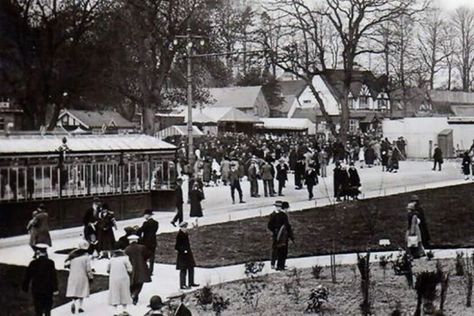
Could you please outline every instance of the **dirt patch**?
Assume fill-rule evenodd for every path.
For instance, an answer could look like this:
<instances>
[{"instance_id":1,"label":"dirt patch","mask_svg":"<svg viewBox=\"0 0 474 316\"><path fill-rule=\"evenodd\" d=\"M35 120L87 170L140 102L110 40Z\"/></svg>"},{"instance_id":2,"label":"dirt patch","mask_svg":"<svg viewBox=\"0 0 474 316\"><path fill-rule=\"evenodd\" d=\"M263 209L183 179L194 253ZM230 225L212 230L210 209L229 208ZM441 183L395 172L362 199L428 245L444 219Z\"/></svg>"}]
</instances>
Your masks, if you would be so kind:
<instances>
[{"instance_id":1,"label":"dirt patch","mask_svg":"<svg viewBox=\"0 0 474 316\"><path fill-rule=\"evenodd\" d=\"M310 291L320 285L326 287L329 292L329 301L324 304L324 315L329 316L334 315L361 315L359 304L363 301L360 289L360 276L356 266L338 266L337 271L337 283L331 283L330 268L324 268L320 279L315 279L311 273L311 269L301 269L299 292L300 299L297 304L292 291L288 292L285 284L291 284L294 279L292 271L276 273L262 277L261 282L265 287L259 296L259 303L255 309L245 303L242 297L245 288L242 281L231 282L212 287L212 292L229 300L230 304L222 315L303 315L307 306ZM383 271L376 262L371 265L371 302L373 315L390 315L399 303L401 315L413 315L416 308L416 291L408 287L405 277L395 275L392 269L388 268L384 277ZM465 307L466 294L463 277L454 276L454 260L442 260L443 271L451 272L450 281L444 310L446 315L455 315L462 316L473 315L473 308ZM414 273L426 270L435 272L436 262L424 259L414 262ZM212 315L211 311L204 311L201 307L196 305L196 298L192 302L201 315ZM438 287L438 297L434 303L435 307L439 308L439 297L440 291Z\"/></svg>"},{"instance_id":2,"label":"dirt patch","mask_svg":"<svg viewBox=\"0 0 474 316\"><path fill-rule=\"evenodd\" d=\"M289 257L301 257L327 254L331 252L342 253L364 251L369 246L373 249L378 249L378 239L389 239L392 244L387 250L395 250L404 245L404 236L407 223L405 207L412 194L416 193L422 203L431 235L433 248L473 247L474 243L474 235L471 230L474 225L474 214L471 209L474 204L474 184L470 183L462 185L407 193L352 202L346 202L332 206L328 206L297 212L290 213L289 217L294 230L296 243L289 246ZM206 226L190 230L191 246L198 265L204 267L213 267L259 260L268 260L270 251L271 238L266 226L269 217L258 217L244 220ZM157 262L173 264L177 261L174 248L176 233L158 234Z\"/></svg>"}]
</instances>

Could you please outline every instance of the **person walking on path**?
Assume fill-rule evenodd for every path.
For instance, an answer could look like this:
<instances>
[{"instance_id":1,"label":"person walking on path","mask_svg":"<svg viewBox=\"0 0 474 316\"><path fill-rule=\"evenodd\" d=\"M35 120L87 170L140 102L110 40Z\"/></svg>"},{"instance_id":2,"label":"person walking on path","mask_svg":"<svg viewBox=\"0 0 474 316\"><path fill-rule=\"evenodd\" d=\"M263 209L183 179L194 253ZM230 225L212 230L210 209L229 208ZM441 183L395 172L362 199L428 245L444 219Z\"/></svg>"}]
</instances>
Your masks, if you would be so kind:
<instances>
[{"instance_id":1,"label":"person walking on path","mask_svg":"<svg viewBox=\"0 0 474 316\"><path fill-rule=\"evenodd\" d=\"M194 226L198 228L198 219L203 216L201 202L204 198L204 196L200 188L198 183L194 183L192 189L190 193L190 216L191 218L195 218L195 222Z\"/></svg>"},{"instance_id":2,"label":"person walking on path","mask_svg":"<svg viewBox=\"0 0 474 316\"><path fill-rule=\"evenodd\" d=\"M278 194L279 196L283 196L283 195L282 191L285 186L285 184L288 179L287 173L288 173L289 168L284 159L285 158L279 158L279 163L276 167L276 178L278 181Z\"/></svg>"},{"instance_id":3,"label":"person walking on path","mask_svg":"<svg viewBox=\"0 0 474 316\"><path fill-rule=\"evenodd\" d=\"M304 178L308 193L308 200L312 200L314 196L313 191L313 187L318 184L318 180L317 173L315 169L313 164L310 164L307 169L305 173L305 177Z\"/></svg>"},{"instance_id":4,"label":"person walking on path","mask_svg":"<svg viewBox=\"0 0 474 316\"><path fill-rule=\"evenodd\" d=\"M87 210L83 218L83 222L84 226L87 226L89 222L90 223L95 221L98 219L98 215L101 207L101 203L99 198L98 197L94 197L93 199L92 206L88 209Z\"/></svg>"},{"instance_id":5,"label":"person walking on path","mask_svg":"<svg viewBox=\"0 0 474 316\"><path fill-rule=\"evenodd\" d=\"M435 171L436 169L437 164L438 166L438 171L441 171L442 166L443 162L443 154L441 149L436 143L435 146L433 158L434 160L434 165L432 170Z\"/></svg>"},{"instance_id":6,"label":"person walking on path","mask_svg":"<svg viewBox=\"0 0 474 316\"><path fill-rule=\"evenodd\" d=\"M420 220L417 213L415 209L415 203L411 202L407 205L408 217L408 227L406 233L407 251L412 258L415 259L419 258L425 255L425 253L422 242L421 232L419 224L420 224Z\"/></svg>"},{"instance_id":7,"label":"person walking on path","mask_svg":"<svg viewBox=\"0 0 474 316\"><path fill-rule=\"evenodd\" d=\"M132 300L130 290L130 275L132 272L132 266L128 256L121 250L115 250L112 257L109 262L107 267L107 271L109 274L109 292L108 303L115 308L114 316L125 315L130 315L126 310L128 304L132 304Z\"/></svg>"},{"instance_id":8,"label":"person walking on path","mask_svg":"<svg viewBox=\"0 0 474 316\"><path fill-rule=\"evenodd\" d=\"M420 221L419 225L421 236L421 240L424 247L430 247L430 243L431 239L426 219L424 210L421 206L418 195L412 195L409 202L414 204L415 210L417 216Z\"/></svg>"},{"instance_id":9,"label":"person walking on path","mask_svg":"<svg viewBox=\"0 0 474 316\"><path fill-rule=\"evenodd\" d=\"M472 164L471 158L468 151L466 151L463 156L462 164L462 168L464 176L465 176L465 180L469 180L470 175L471 171L471 162ZM473 175L473 180L474 178L474 167L473 165L472 171Z\"/></svg>"},{"instance_id":10,"label":"person walking on path","mask_svg":"<svg viewBox=\"0 0 474 316\"><path fill-rule=\"evenodd\" d=\"M151 282L150 272L146 263L149 255L147 248L143 245L138 243L139 237L136 235L131 235L128 237L130 244L124 250L125 254L129 257L130 262L132 266L132 271L130 283L130 291L134 306L136 305L139 299L139 295L143 287L143 283Z\"/></svg>"},{"instance_id":11,"label":"person walking on path","mask_svg":"<svg viewBox=\"0 0 474 316\"><path fill-rule=\"evenodd\" d=\"M266 160L262 166L260 172L261 170L261 177L263 181L264 187L264 196L267 197L270 195L272 198L274 195L272 183L273 181L273 176L272 171L273 167L271 166L270 162Z\"/></svg>"},{"instance_id":12,"label":"person walking on path","mask_svg":"<svg viewBox=\"0 0 474 316\"><path fill-rule=\"evenodd\" d=\"M46 244L49 246L53 245L50 237L48 220L48 214L45 207L42 202L38 207L35 214L28 224L27 229L30 234L30 245L34 251L37 244Z\"/></svg>"},{"instance_id":13,"label":"person walking on path","mask_svg":"<svg viewBox=\"0 0 474 316\"><path fill-rule=\"evenodd\" d=\"M222 161L221 162L220 169L221 175L221 179L225 187L229 181L230 166L230 162L227 157L224 157Z\"/></svg>"},{"instance_id":14,"label":"person walking on path","mask_svg":"<svg viewBox=\"0 0 474 316\"><path fill-rule=\"evenodd\" d=\"M320 171L321 177L327 177L327 167L329 160L329 156L327 151L325 147L323 147L319 153Z\"/></svg>"},{"instance_id":15,"label":"person walking on path","mask_svg":"<svg viewBox=\"0 0 474 316\"><path fill-rule=\"evenodd\" d=\"M229 180L231 192L232 203L235 204L235 191L236 189L239 195L239 203L245 203L245 201L243 201L243 195L242 190L240 184L240 173L236 164L236 163L232 162L231 165L231 169L229 175Z\"/></svg>"},{"instance_id":16,"label":"person walking on path","mask_svg":"<svg viewBox=\"0 0 474 316\"><path fill-rule=\"evenodd\" d=\"M148 262L150 275L153 275L155 255L156 251L157 243L156 237L159 227L159 223L153 219L153 209L145 209L144 216L145 220L141 227L138 229L137 234L140 238L140 243L146 247L148 254Z\"/></svg>"},{"instance_id":17,"label":"person walking on path","mask_svg":"<svg viewBox=\"0 0 474 316\"><path fill-rule=\"evenodd\" d=\"M117 226L113 211L111 211L107 204L103 204L100 209L98 216L97 232L98 242L97 246L100 252L100 256L99 259L104 258L110 258L111 252L115 246L115 242L114 229L117 230Z\"/></svg>"},{"instance_id":18,"label":"person walking on path","mask_svg":"<svg viewBox=\"0 0 474 316\"><path fill-rule=\"evenodd\" d=\"M288 242L290 238L294 243L293 233L288 219L288 215L283 211L289 209L289 205L288 202L276 201L274 205L276 207L275 211L270 214L269 221L267 227L272 233L272 249L271 264L272 268L275 268L275 262L277 263L276 270L285 270L285 262L287 257L288 249Z\"/></svg>"},{"instance_id":19,"label":"person walking on path","mask_svg":"<svg viewBox=\"0 0 474 316\"><path fill-rule=\"evenodd\" d=\"M259 197L258 182L258 171L257 164L256 160L252 158L250 161L250 165L248 169L248 179L250 183L250 196L253 197Z\"/></svg>"},{"instance_id":20,"label":"person walking on path","mask_svg":"<svg viewBox=\"0 0 474 316\"><path fill-rule=\"evenodd\" d=\"M302 180L304 176L305 170L305 161L303 156L299 156L295 163L294 175L295 189L298 190L302 189Z\"/></svg>"},{"instance_id":21,"label":"person walking on path","mask_svg":"<svg viewBox=\"0 0 474 316\"><path fill-rule=\"evenodd\" d=\"M53 295L58 295L58 289L57 274L54 261L48 258L47 252L48 244L36 244L37 259L35 259L28 265L22 287L24 292L28 292L31 284L31 290L34 306L36 316L50 316L53 303Z\"/></svg>"},{"instance_id":22,"label":"person walking on path","mask_svg":"<svg viewBox=\"0 0 474 316\"><path fill-rule=\"evenodd\" d=\"M133 234L136 234L137 230L138 232L139 227L135 226L128 226L124 228L125 235L121 236L118 240L115 248L118 249L124 250L129 244L129 242L128 237Z\"/></svg>"},{"instance_id":23,"label":"person walking on path","mask_svg":"<svg viewBox=\"0 0 474 316\"><path fill-rule=\"evenodd\" d=\"M65 268L69 268L69 274L67 282L66 297L72 298L71 311L73 315L76 311L76 305L78 308L78 313L83 313L83 299L90 296L90 282L93 278L93 276L89 254L88 253L89 245L87 241L84 240L79 243L79 248L74 250L70 253L65 261Z\"/></svg>"},{"instance_id":24,"label":"person walking on path","mask_svg":"<svg viewBox=\"0 0 474 316\"><path fill-rule=\"evenodd\" d=\"M184 202L183 197L182 184L183 182L181 178L177 178L176 181L176 186L174 191L175 193L175 198L176 214L171 222L172 225L176 227L176 222L180 223L183 222L183 206Z\"/></svg>"},{"instance_id":25,"label":"person walking on path","mask_svg":"<svg viewBox=\"0 0 474 316\"><path fill-rule=\"evenodd\" d=\"M190 244L189 237L187 230L188 222L184 222L180 224L180 228L176 238L175 249L177 252L177 260L176 269L180 271L179 279L180 285L180 289L184 290L193 287L198 287L199 285L194 282L194 272L195 262L191 248ZM188 287L186 284L186 274L188 277Z\"/></svg>"},{"instance_id":26,"label":"person walking on path","mask_svg":"<svg viewBox=\"0 0 474 316\"><path fill-rule=\"evenodd\" d=\"M94 252L98 252L98 235L97 228L98 230L97 223L97 219L92 219L94 220L93 222L89 222L84 228L84 238L89 244L89 251L88 251L90 255L94 255Z\"/></svg>"},{"instance_id":27,"label":"person walking on path","mask_svg":"<svg viewBox=\"0 0 474 316\"><path fill-rule=\"evenodd\" d=\"M342 167L340 162L336 161L334 170L333 171L333 178L334 196L336 199L336 201L341 201L341 196L344 196L344 184L345 178L344 173L347 173L346 172Z\"/></svg>"}]
</instances>

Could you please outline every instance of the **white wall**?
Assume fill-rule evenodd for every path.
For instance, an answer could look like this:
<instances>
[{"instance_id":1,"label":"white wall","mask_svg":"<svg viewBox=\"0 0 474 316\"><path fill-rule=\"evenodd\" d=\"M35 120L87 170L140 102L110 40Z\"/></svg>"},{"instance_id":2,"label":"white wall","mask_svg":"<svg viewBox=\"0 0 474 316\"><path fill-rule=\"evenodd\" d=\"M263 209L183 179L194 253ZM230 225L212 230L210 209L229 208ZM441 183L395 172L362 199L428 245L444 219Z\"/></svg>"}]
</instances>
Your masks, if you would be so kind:
<instances>
[{"instance_id":1,"label":"white wall","mask_svg":"<svg viewBox=\"0 0 474 316\"><path fill-rule=\"evenodd\" d=\"M474 135L474 124L448 124L448 119L445 117L420 117L416 118L407 118L399 120L384 119L383 124L383 135L392 141L402 135L407 141L407 155L411 158L429 158L429 141L431 140L434 146L437 142L437 135L444 129L453 129L453 144L455 149L467 149L471 146Z\"/></svg>"}]
</instances>

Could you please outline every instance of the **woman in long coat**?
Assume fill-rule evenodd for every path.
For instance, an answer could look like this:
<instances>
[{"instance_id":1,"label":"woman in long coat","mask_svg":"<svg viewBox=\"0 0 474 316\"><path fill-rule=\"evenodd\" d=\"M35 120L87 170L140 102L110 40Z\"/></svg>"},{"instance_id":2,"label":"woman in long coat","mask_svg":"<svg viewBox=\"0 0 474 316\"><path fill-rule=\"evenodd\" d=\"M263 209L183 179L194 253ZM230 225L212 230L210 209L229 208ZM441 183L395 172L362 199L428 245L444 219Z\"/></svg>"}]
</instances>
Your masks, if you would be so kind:
<instances>
[{"instance_id":1,"label":"woman in long coat","mask_svg":"<svg viewBox=\"0 0 474 316\"><path fill-rule=\"evenodd\" d=\"M99 220L97 225L98 241L98 248L102 254L101 258L110 256L110 251L114 249L115 243L114 229L117 229L114 213L110 210L107 204L104 204L101 210L98 215Z\"/></svg>"},{"instance_id":2,"label":"woman in long coat","mask_svg":"<svg viewBox=\"0 0 474 316\"><path fill-rule=\"evenodd\" d=\"M420 226L420 220L415 210L415 203L411 202L407 205L408 217L408 225L406 233L407 248L407 252L414 258L419 258L425 255L424 246L423 248Z\"/></svg>"},{"instance_id":3,"label":"woman in long coat","mask_svg":"<svg viewBox=\"0 0 474 316\"><path fill-rule=\"evenodd\" d=\"M220 166L221 170L220 169L221 175L221 179L225 186L229 182L230 170L230 162L227 157L224 157L224 158L222 161Z\"/></svg>"},{"instance_id":4,"label":"woman in long coat","mask_svg":"<svg viewBox=\"0 0 474 316\"><path fill-rule=\"evenodd\" d=\"M121 305L125 310L127 305L132 303L132 300L130 290L130 275L132 272L132 266L128 256L121 250L115 250L108 264L107 271L109 274L109 304L116 308L114 315L120 315L119 308Z\"/></svg>"},{"instance_id":5,"label":"woman in long coat","mask_svg":"<svg viewBox=\"0 0 474 316\"><path fill-rule=\"evenodd\" d=\"M198 218L203 216L201 202L204 198L204 196L200 188L198 183L194 183L192 189L190 193L190 217L192 217L196 218L195 225L196 226L198 226Z\"/></svg>"},{"instance_id":6,"label":"woman in long coat","mask_svg":"<svg viewBox=\"0 0 474 316\"><path fill-rule=\"evenodd\" d=\"M463 174L465 175L465 180L468 180L469 178L471 166L471 158L468 151L466 151L463 156L462 165ZM474 171L474 169L472 170ZM473 173L474 176L474 172Z\"/></svg>"},{"instance_id":7,"label":"woman in long coat","mask_svg":"<svg viewBox=\"0 0 474 316\"><path fill-rule=\"evenodd\" d=\"M49 231L48 219L48 215L44 208L44 207L41 203L37 210L37 212L29 223L27 228L30 233L30 246L35 247L33 246L40 243L50 245L51 247L52 243Z\"/></svg>"},{"instance_id":8,"label":"woman in long coat","mask_svg":"<svg viewBox=\"0 0 474 316\"><path fill-rule=\"evenodd\" d=\"M76 307L76 303L78 303L78 312L81 313L85 311L82 308L84 298L87 298L90 294L89 280L91 280L93 276L89 254L88 253L89 245L87 241L83 241L79 243L79 248L71 252L65 262L65 267L70 269L67 283L66 296L72 298L73 302L71 306L71 312L75 314Z\"/></svg>"}]
</instances>

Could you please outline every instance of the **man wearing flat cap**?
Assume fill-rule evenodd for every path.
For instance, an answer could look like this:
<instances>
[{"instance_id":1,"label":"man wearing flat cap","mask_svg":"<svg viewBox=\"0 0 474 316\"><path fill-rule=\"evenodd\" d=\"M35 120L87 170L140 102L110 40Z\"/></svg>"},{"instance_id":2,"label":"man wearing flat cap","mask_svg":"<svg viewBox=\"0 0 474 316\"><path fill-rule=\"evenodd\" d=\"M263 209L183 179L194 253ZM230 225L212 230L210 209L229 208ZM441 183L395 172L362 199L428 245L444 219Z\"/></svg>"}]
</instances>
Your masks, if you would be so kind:
<instances>
[{"instance_id":1,"label":"man wearing flat cap","mask_svg":"<svg viewBox=\"0 0 474 316\"><path fill-rule=\"evenodd\" d=\"M285 262L287 257L288 249L288 242L290 238L293 242L294 241L292 229L288 219L287 214L283 211L289 209L289 202L277 201L274 203L275 211L270 214L269 221L267 227L272 233L272 247L271 264L272 268L275 268L275 262L277 262L276 270L285 270Z\"/></svg>"},{"instance_id":2,"label":"man wearing flat cap","mask_svg":"<svg viewBox=\"0 0 474 316\"><path fill-rule=\"evenodd\" d=\"M27 268L25 277L22 288L24 292L28 292L31 284L31 289L36 316L48 316L50 315L53 303L53 294L58 294L58 287L56 271L54 261L48 258L47 253L48 244L35 244L37 255L36 253L37 258L30 262L29 266Z\"/></svg>"},{"instance_id":3,"label":"man wearing flat cap","mask_svg":"<svg viewBox=\"0 0 474 316\"><path fill-rule=\"evenodd\" d=\"M148 260L150 274L153 275L154 262L156 249L157 245L156 235L159 227L159 223L153 219L153 209L147 209L144 213L145 220L141 227L137 230L137 235L141 237L141 242L146 248L148 252L149 259Z\"/></svg>"},{"instance_id":4,"label":"man wearing flat cap","mask_svg":"<svg viewBox=\"0 0 474 316\"><path fill-rule=\"evenodd\" d=\"M187 230L188 222L182 222L176 238L175 250L177 251L177 262L176 269L180 271L180 287L182 290L189 289L200 285L194 282L194 272L195 262L191 248L188 234ZM186 275L188 275L188 286L186 286Z\"/></svg>"},{"instance_id":5,"label":"man wearing flat cap","mask_svg":"<svg viewBox=\"0 0 474 316\"><path fill-rule=\"evenodd\" d=\"M139 299L139 295L142 289L144 283L151 282L150 273L146 263L146 261L148 258L148 252L145 246L138 243L139 237L133 234L128 237L130 244L125 248L124 252L129 258L130 262L132 266L132 273L130 279L130 291L134 305L136 305Z\"/></svg>"}]
</instances>

